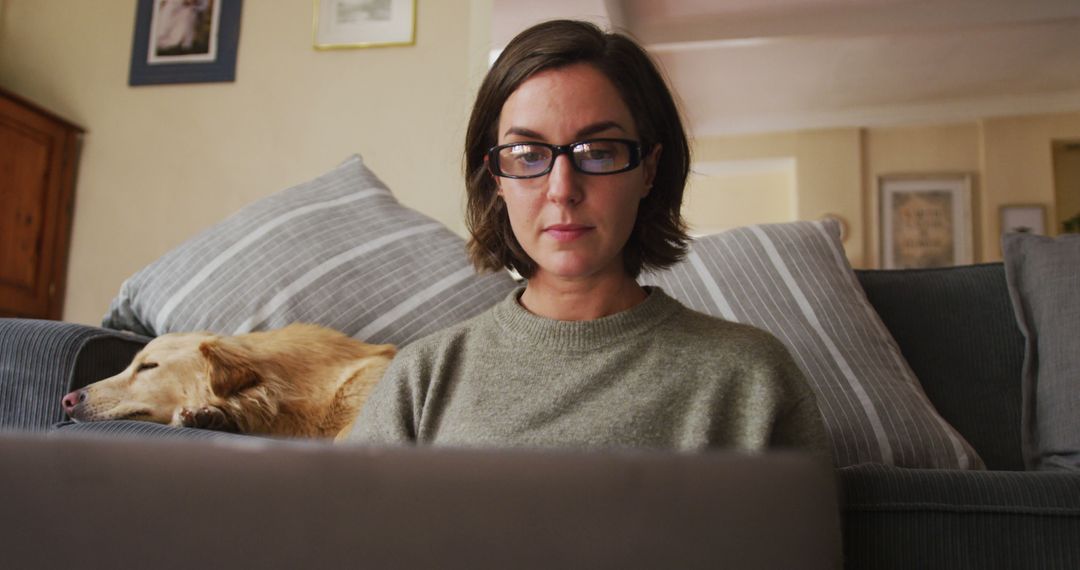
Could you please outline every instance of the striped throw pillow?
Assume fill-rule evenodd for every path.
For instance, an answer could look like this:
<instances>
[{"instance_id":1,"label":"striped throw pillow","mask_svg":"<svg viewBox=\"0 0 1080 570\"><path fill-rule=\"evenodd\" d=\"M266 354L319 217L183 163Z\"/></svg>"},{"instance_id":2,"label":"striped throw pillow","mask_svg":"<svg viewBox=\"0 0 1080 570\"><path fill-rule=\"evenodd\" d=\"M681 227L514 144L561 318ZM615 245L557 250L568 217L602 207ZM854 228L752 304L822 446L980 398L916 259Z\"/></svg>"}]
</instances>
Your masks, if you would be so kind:
<instances>
[{"instance_id":1,"label":"striped throw pillow","mask_svg":"<svg viewBox=\"0 0 1080 570\"><path fill-rule=\"evenodd\" d=\"M153 336L174 332L204 330L228 335L282 327L296 321L320 324L370 342L402 345L477 314L503 298L516 285L506 272L477 275L467 258L464 240L438 222L399 204L385 185L363 163L357 155L322 176L267 197L249 205L181 245L126 280L103 321L104 327Z\"/></svg>"},{"instance_id":2,"label":"striped throw pillow","mask_svg":"<svg viewBox=\"0 0 1080 570\"><path fill-rule=\"evenodd\" d=\"M686 260L665 271L643 276L642 282L659 286L692 309L727 319L750 324L771 332L787 346L817 394L818 404L831 439L837 467L865 463L881 463L905 467L979 469L985 466L969 443L937 413L885 327L867 300L845 256L835 221L759 225L736 229L694 240Z\"/></svg>"}]
</instances>

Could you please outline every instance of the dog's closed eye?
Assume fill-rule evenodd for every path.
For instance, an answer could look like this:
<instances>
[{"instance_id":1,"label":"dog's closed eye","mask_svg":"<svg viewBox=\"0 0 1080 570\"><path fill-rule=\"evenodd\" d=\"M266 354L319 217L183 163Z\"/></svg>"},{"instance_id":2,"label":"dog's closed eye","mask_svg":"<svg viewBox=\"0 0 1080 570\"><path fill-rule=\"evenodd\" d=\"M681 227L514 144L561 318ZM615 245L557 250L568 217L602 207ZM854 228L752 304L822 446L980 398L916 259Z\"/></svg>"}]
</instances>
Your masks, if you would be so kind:
<instances>
[{"instance_id":1,"label":"dog's closed eye","mask_svg":"<svg viewBox=\"0 0 1080 570\"><path fill-rule=\"evenodd\" d=\"M136 368L136 373L152 369L157 367L158 365L157 363L147 362L143 362Z\"/></svg>"}]
</instances>

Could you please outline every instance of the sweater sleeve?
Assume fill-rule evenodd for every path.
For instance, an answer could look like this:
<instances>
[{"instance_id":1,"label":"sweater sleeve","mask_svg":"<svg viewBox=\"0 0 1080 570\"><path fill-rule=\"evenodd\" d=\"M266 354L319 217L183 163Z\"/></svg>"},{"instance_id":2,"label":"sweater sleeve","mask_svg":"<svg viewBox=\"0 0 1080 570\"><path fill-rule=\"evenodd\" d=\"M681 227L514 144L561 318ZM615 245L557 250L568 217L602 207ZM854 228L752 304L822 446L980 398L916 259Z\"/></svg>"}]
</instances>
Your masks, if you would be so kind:
<instances>
[{"instance_id":1,"label":"sweater sleeve","mask_svg":"<svg viewBox=\"0 0 1080 570\"><path fill-rule=\"evenodd\" d=\"M770 447L795 449L809 452L832 464L832 458L830 444L816 400L812 393L806 393L783 413L777 419L772 435Z\"/></svg>"},{"instance_id":2,"label":"sweater sleeve","mask_svg":"<svg viewBox=\"0 0 1080 570\"><path fill-rule=\"evenodd\" d=\"M769 442L769 448L791 449L808 452L831 464L832 460L831 445L817 401L815 393L801 370L795 362L791 354L777 338L773 337L775 354L769 359L775 364L774 373L780 378L787 394L775 420Z\"/></svg>"},{"instance_id":3,"label":"sweater sleeve","mask_svg":"<svg viewBox=\"0 0 1080 570\"><path fill-rule=\"evenodd\" d=\"M418 390L414 389L417 383L417 370L415 353L404 351L397 355L384 374L381 380L371 392L358 417L348 438L348 442L375 445L406 445L415 443L417 419L416 412L419 408L417 401Z\"/></svg>"}]
</instances>

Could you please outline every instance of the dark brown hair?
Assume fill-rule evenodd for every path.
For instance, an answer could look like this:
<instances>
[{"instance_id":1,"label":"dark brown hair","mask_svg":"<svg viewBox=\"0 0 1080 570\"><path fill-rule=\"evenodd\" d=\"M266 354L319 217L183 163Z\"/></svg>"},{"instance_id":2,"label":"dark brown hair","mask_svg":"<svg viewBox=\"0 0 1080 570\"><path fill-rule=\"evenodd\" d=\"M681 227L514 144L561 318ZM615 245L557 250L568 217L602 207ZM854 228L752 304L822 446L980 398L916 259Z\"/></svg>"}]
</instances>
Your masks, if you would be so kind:
<instances>
[{"instance_id":1,"label":"dark brown hair","mask_svg":"<svg viewBox=\"0 0 1080 570\"><path fill-rule=\"evenodd\" d=\"M504 202L497 194L497 183L486 167L483 156L497 143L497 125L504 103L521 84L540 71L581 63L592 65L616 87L634 120L645 154L659 143L662 149L651 191L640 203L633 231L623 250L624 268L635 279L643 270L671 266L686 254L686 227L680 212L684 188L689 169L689 148L678 109L664 79L650 58L638 44L624 35L604 32L591 23L565 20L557 20L538 24L520 33L508 45L485 77L473 108L466 135L465 158L467 193L466 223L471 235L468 246L470 258L479 270L513 269L528 279L538 268L514 236Z\"/></svg>"}]
</instances>

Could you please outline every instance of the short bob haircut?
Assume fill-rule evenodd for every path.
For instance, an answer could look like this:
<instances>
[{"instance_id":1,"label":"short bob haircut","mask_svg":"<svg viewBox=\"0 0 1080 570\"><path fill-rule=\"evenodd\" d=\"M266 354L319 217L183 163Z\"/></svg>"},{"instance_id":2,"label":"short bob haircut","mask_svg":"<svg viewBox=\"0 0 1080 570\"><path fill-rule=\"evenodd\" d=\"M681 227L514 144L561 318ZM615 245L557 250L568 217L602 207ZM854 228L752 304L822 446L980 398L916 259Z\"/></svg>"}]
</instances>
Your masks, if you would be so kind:
<instances>
[{"instance_id":1,"label":"short bob haircut","mask_svg":"<svg viewBox=\"0 0 1080 570\"><path fill-rule=\"evenodd\" d=\"M624 35L604 32L591 23L565 20L557 20L538 24L520 33L507 46L486 76L479 90L467 129L465 151L467 198L466 222L471 235L468 246L469 256L479 271L511 268L527 279L535 273L537 265L526 253L514 235L504 203L497 193L497 181L487 169L484 158L490 148L496 145L498 122L504 103L521 84L538 72L580 63L592 65L612 82L635 121L644 154L660 143L662 149L652 189L640 204L632 233L623 249L623 263L628 275L635 279L643 270L668 267L681 259L687 251L686 225L681 215L682 199L690 161L689 148L678 108L662 76L650 58L640 46Z\"/></svg>"}]
</instances>

